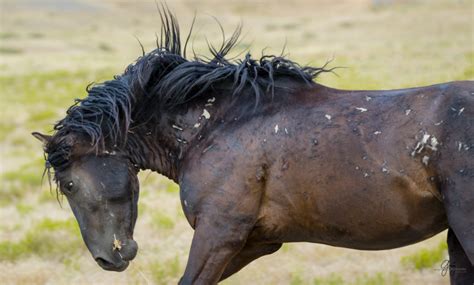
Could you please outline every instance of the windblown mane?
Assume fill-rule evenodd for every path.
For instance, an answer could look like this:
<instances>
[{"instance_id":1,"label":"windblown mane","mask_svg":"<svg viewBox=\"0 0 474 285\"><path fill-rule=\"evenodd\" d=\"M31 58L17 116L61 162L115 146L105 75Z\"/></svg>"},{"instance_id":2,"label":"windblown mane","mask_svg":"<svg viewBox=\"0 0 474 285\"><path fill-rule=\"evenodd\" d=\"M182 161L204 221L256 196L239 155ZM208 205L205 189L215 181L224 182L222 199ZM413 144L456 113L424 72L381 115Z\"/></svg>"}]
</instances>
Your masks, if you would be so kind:
<instances>
[{"instance_id":1,"label":"windblown mane","mask_svg":"<svg viewBox=\"0 0 474 285\"><path fill-rule=\"evenodd\" d=\"M209 44L211 59L194 54L191 60L186 57L187 44L192 33L192 26L182 49L181 45L179 25L174 15L167 8L160 11L161 22L161 35L157 40L157 48L149 53L144 53L134 63L128 66L123 74L115 76L113 80L107 81L87 88L88 96L83 99L77 99L75 104L68 109L66 117L53 126L56 132L46 147L49 163L57 170L67 166L71 148L70 135L78 135L90 143L90 147L97 152L103 152L106 148L116 147L121 148L126 146L127 136L129 129L160 110L170 110L203 96L206 92L218 85L224 85L232 96L239 96L244 89L249 89L254 94L256 107L264 96L273 96L275 92L275 81L285 77L310 84L320 73L333 71L325 66L319 68L302 66L282 56L264 55L259 59L253 59L249 52L241 60L232 60L225 58L238 42L241 30L240 25L228 40L224 39L219 49Z\"/></svg>"}]
</instances>

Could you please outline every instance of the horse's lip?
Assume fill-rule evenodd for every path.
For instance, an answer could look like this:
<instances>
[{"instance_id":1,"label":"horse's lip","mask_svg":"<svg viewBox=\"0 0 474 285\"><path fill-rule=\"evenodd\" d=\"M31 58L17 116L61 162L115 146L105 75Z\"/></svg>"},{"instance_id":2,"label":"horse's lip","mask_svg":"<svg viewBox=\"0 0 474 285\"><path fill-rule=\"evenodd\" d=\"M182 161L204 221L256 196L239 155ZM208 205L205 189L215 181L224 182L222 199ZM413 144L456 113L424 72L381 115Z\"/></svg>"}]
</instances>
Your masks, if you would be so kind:
<instances>
[{"instance_id":1,"label":"horse's lip","mask_svg":"<svg viewBox=\"0 0 474 285\"><path fill-rule=\"evenodd\" d=\"M99 257L98 257L94 259L96 260L96 261L101 268L108 271L115 271L119 272L123 271L128 267L129 263L129 261L120 260L122 261L118 264L115 264L110 262L103 258Z\"/></svg>"}]
</instances>

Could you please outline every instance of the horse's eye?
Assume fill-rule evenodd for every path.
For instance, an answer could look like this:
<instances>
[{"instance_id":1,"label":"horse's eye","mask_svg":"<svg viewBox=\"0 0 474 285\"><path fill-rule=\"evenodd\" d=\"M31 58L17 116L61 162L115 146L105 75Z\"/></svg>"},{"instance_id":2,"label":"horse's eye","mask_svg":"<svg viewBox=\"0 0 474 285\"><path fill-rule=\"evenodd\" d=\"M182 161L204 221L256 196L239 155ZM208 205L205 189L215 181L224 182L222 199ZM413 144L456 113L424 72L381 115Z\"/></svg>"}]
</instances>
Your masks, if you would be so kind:
<instances>
[{"instance_id":1,"label":"horse's eye","mask_svg":"<svg viewBox=\"0 0 474 285\"><path fill-rule=\"evenodd\" d=\"M75 184L71 181L67 182L64 186L64 190L70 193L72 192L74 185Z\"/></svg>"}]
</instances>

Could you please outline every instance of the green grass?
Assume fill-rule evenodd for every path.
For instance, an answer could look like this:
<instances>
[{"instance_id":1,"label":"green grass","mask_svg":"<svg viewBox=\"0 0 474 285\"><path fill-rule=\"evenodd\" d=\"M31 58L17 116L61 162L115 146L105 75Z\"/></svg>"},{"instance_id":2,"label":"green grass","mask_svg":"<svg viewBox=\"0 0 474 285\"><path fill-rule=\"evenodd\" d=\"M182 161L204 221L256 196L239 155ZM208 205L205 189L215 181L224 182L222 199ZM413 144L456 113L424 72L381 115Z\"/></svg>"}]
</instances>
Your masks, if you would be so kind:
<instances>
[{"instance_id":1,"label":"green grass","mask_svg":"<svg viewBox=\"0 0 474 285\"><path fill-rule=\"evenodd\" d=\"M31 114L29 120L35 123L40 123L46 122L44 123L49 123L53 122L58 119L58 113L51 109L55 109L56 108L51 108L49 109L45 109L35 110L35 112Z\"/></svg>"},{"instance_id":2,"label":"green grass","mask_svg":"<svg viewBox=\"0 0 474 285\"><path fill-rule=\"evenodd\" d=\"M322 278L317 278L313 280L313 285L367 285L400 285L401 283L399 276L395 273L378 272L373 274L366 274L357 275L349 280L345 280L341 275L334 273Z\"/></svg>"},{"instance_id":3,"label":"green grass","mask_svg":"<svg viewBox=\"0 0 474 285\"><path fill-rule=\"evenodd\" d=\"M364 274L356 278L355 282L352 282L351 285L400 285L401 283L400 279L398 275L394 273L386 273L378 272L372 275L366 274Z\"/></svg>"},{"instance_id":4,"label":"green grass","mask_svg":"<svg viewBox=\"0 0 474 285\"><path fill-rule=\"evenodd\" d=\"M429 249L424 248L410 255L405 256L401 258L401 263L406 267L418 270L434 268L438 264L440 264L445 257L447 249L447 244L445 241L441 241L435 248Z\"/></svg>"},{"instance_id":5,"label":"green grass","mask_svg":"<svg viewBox=\"0 0 474 285\"><path fill-rule=\"evenodd\" d=\"M44 38L45 36L44 34L37 32L31 32L33 33L29 33L28 36L32 38L38 39L39 38Z\"/></svg>"},{"instance_id":6,"label":"green grass","mask_svg":"<svg viewBox=\"0 0 474 285\"><path fill-rule=\"evenodd\" d=\"M155 211L151 214L152 216L152 225L158 230L166 230L173 229L175 225L175 219L159 211Z\"/></svg>"},{"instance_id":7,"label":"green grass","mask_svg":"<svg viewBox=\"0 0 474 285\"><path fill-rule=\"evenodd\" d=\"M17 38L18 36L18 34L17 33L9 32L0 32L0 39L8 39Z\"/></svg>"},{"instance_id":8,"label":"green grass","mask_svg":"<svg viewBox=\"0 0 474 285\"><path fill-rule=\"evenodd\" d=\"M301 285L305 284L304 278L303 278L301 273L300 271L296 271L296 272L291 273L290 281L290 285Z\"/></svg>"},{"instance_id":9,"label":"green grass","mask_svg":"<svg viewBox=\"0 0 474 285\"><path fill-rule=\"evenodd\" d=\"M1 46L0 49L0 54L19 54L23 53L23 50L18 48L10 47Z\"/></svg>"},{"instance_id":10,"label":"green grass","mask_svg":"<svg viewBox=\"0 0 474 285\"><path fill-rule=\"evenodd\" d=\"M24 216L30 213L35 209L34 206L26 204L19 202L21 203L17 203L16 206L17 211L23 216Z\"/></svg>"},{"instance_id":11,"label":"green grass","mask_svg":"<svg viewBox=\"0 0 474 285\"><path fill-rule=\"evenodd\" d=\"M34 255L44 258L54 258L62 260L71 256L79 252L82 247L82 241L76 221L72 219L62 221L46 218L36 223L19 241L11 241L11 240L0 242L0 261L14 261Z\"/></svg>"},{"instance_id":12,"label":"green grass","mask_svg":"<svg viewBox=\"0 0 474 285\"><path fill-rule=\"evenodd\" d=\"M149 266L149 270L151 274L152 280L157 284L169 284L176 283L177 279L181 276L182 270L178 256L176 256L172 259L162 261L158 261L152 262Z\"/></svg>"},{"instance_id":13,"label":"green grass","mask_svg":"<svg viewBox=\"0 0 474 285\"><path fill-rule=\"evenodd\" d=\"M339 275L335 273L333 273L328 276L320 278L315 278L313 281L313 285L337 285L344 284L344 279Z\"/></svg>"},{"instance_id":14,"label":"green grass","mask_svg":"<svg viewBox=\"0 0 474 285\"><path fill-rule=\"evenodd\" d=\"M110 45L106 43L100 43L98 47L101 51L106 52L110 52L114 51L114 48Z\"/></svg>"},{"instance_id":15,"label":"green grass","mask_svg":"<svg viewBox=\"0 0 474 285\"><path fill-rule=\"evenodd\" d=\"M0 201L0 205L6 205L12 202L18 201L30 193L29 190L41 191L41 187L42 175L44 167L44 161L43 157L38 157L40 158L33 159L28 163L16 170L4 172L0 176L0 180L3 186L0 190L1 199Z\"/></svg>"},{"instance_id":16,"label":"green grass","mask_svg":"<svg viewBox=\"0 0 474 285\"><path fill-rule=\"evenodd\" d=\"M179 191L179 185L178 185L170 180L165 183L165 191L169 193L178 193Z\"/></svg>"},{"instance_id":17,"label":"green grass","mask_svg":"<svg viewBox=\"0 0 474 285\"><path fill-rule=\"evenodd\" d=\"M2 141L6 139L10 132L14 130L15 128L16 127L7 122L1 122L0 125L0 141Z\"/></svg>"}]
</instances>

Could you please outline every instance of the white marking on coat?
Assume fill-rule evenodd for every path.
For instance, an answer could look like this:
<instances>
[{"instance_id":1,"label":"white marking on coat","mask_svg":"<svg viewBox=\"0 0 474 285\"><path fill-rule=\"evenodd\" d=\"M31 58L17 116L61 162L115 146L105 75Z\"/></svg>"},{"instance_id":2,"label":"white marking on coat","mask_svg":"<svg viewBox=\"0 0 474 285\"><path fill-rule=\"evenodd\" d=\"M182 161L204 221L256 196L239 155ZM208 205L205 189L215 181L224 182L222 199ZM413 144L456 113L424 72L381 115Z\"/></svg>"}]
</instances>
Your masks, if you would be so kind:
<instances>
[{"instance_id":1,"label":"white marking on coat","mask_svg":"<svg viewBox=\"0 0 474 285\"><path fill-rule=\"evenodd\" d=\"M439 143L436 137L434 136L432 136L430 140L430 145L428 147L432 149L433 151L437 151L437 147L439 144Z\"/></svg>"},{"instance_id":2,"label":"white marking on coat","mask_svg":"<svg viewBox=\"0 0 474 285\"><path fill-rule=\"evenodd\" d=\"M202 116L206 119L209 119L211 116L209 112L205 109L203 109L203 112L201 116Z\"/></svg>"},{"instance_id":3,"label":"white marking on coat","mask_svg":"<svg viewBox=\"0 0 474 285\"><path fill-rule=\"evenodd\" d=\"M459 141L460 142L456 142L456 144L459 152L460 151L463 149L466 151L470 149L470 145L469 147L468 144L465 144Z\"/></svg>"},{"instance_id":4,"label":"white marking on coat","mask_svg":"<svg viewBox=\"0 0 474 285\"><path fill-rule=\"evenodd\" d=\"M423 136L423 137L421 141L422 144L426 144L427 143L429 138L430 138L430 135L427 133L426 132Z\"/></svg>"},{"instance_id":5,"label":"white marking on coat","mask_svg":"<svg viewBox=\"0 0 474 285\"><path fill-rule=\"evenodd\" d=\"M428 156L423 156L422 161L423 164L427 166L429 162L430 157Z\"/></svg>"},{"instance_id":6,"label":"white marking on coat","mask_svg":"<svg viewBox=\"0 0 474 285\"><path fill-rule=\"evenodd\" d=\"M417 154L421 153L425 147L433 151L437 151L439 149L437 148L440 143L435 136L433 136L425 132L422 138L416 145L410 155L414 157Z\"/></svg>"},{"instance_id":7,"label":"white marking on coat","mask_svg":"<svg viewBox=\"0 0 474 285\"><path fill-rule=\"evenodd\" d=\"M179 126L173 124L172 127L172 128L176 129L180 131L184 131L182 130L184 129Z\"/></svg>"}]
</instances>

